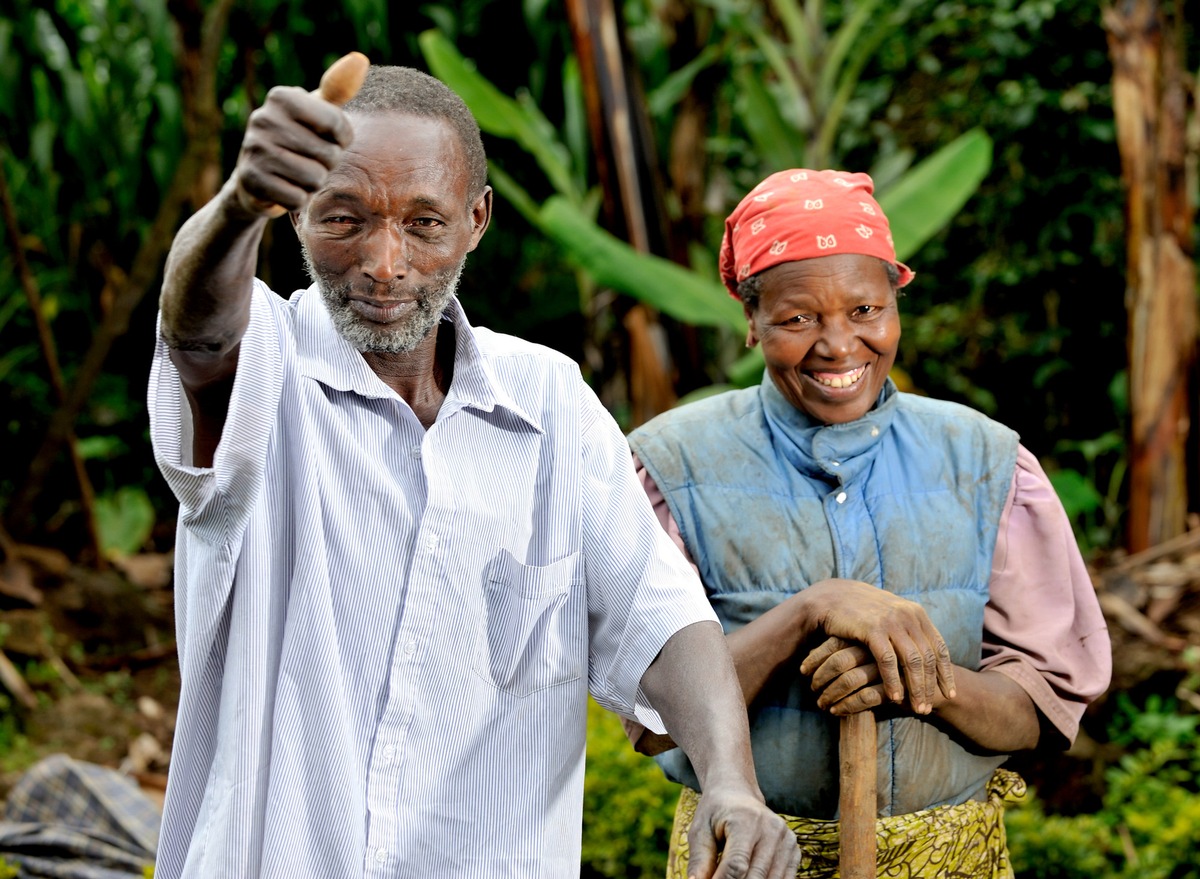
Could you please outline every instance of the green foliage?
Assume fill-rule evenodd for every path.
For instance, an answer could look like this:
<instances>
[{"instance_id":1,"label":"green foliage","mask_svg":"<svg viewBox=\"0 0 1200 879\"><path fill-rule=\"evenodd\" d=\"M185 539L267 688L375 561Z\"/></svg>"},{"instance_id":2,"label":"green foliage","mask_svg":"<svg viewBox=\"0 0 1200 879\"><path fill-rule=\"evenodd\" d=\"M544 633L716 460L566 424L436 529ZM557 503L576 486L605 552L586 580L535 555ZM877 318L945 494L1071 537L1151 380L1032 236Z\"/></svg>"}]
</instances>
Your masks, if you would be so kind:
<instances>
[{"instance_id":1,"label":"green foliage","mask_svg":"<svg viewBox=\"0 0 1200 879\"><path fill-rule=\"evenodd\" d=\"M976 3L929 0L911 15L905 31L886 41L863 75L878 91L860 93L866 127L846 126L844 148L862 163L901 143L923 150L928 142L943 142L966 123L984 126L995 143L994 169L954 223L926 246L913 264L918 280L908 289L900 363L919 388L973 405L1014 427L1039 458L1058 458L1058 440L1088 441L1114 431L1125 435L1124 409L1115 405L1108 389L1125 367L1123 196L1111 108L1111 69L1099 6L1094 0L1037 0ZM1094 474L1074 454L1063 454L1062 467L1080 471L1105 499L1111 482L1122 482L1120 454L1097 457ZM1084 543L1096 517L1077 531ZM1114 514L1102 511L1111 529Z\"/></svg>"},{"instance_id":2,"label":"green foliage","mask_svg":"<svg viewBox=\"0 0 1200 879\"><path fill-rule=\"evenodd\" d=\"M679 787L667 780L653 760L634 752L617 717L589 699L582 852L582 876L587 879L659 879L665 874L667 846Z\"/></svg>"},{"instance_id":3,"label":"green foliage","mask_svg":"<svg viewBox=\"0 0 1200 879\"><path fill-rule=\"evenodd\" d=\"M688 226L689 280L663 269L598 233L599 204L578 71L563 7L540 0L518 5L524 27L501 42L493 36L511 28L515 5L496 0L427 3L403 16L390 16L380 0L317 8L309 3L259 0L236 5L215 73L224 126L222 167L231 168L246 117L275 82L314 86L323 66L347 48L363 49L376 61L428 67L464 89L486 129L498 215L464 278L462 297L479 322L553 344L592 370L620 370L611 347L585 350L599 284L625 290L690 329L689 342L707 362L685 389L710 381L748 384L761 378L761 362L741 357L739 315L715 278L715 251L724 212L766 173L804 162L871 171L885 201L922 157L935 156L965 132L987 131L992 161L947 221L888 205L898 246L915 237L909 261L918 274L903 303L904 334L898 365L921 391L966 402L1010 424L1055 472L1072 503L1081 542L1097 547L1117 534L1123 482L1123 446L1084 460L1077 444L1124 434L1123 411L1112 406L1105 390L1123 367L1123 199L1111 112L1111 70L1096 0L828 0L824 2L708 0L690 7L687 22L671 19L657 0L624 0L620 7L646 94L662 169L666 169L674 120L686 98L700 93L709 103L703 140L704 233ZM12 190L27 252L70 384L120 271L127 271L179 159L186 133L181 46L197 44L197 7L150 0L15 2L0 15L1 161ZM130 344L115 349L75 431L88 445L113 441L110 452L86 459L100 496L140 484L158 506L165 492L148 455L143 402L154 311L149 302L135 317ZM56 402L20 289L0 286L0 368L10 466L0 471L0 498L17 486ZM279 224L264 248L263 276L282 292L306 283L291 233ZM45 501L40 520L57 529L78 510L71 497ZM16 275L9 247L2 247L0 278ZM596 327L595 340L621 335L617 323ZM948 186L924 189L955 205ZM680 209L668 186L668 211Z\"/></svg>"},{"instance_id":4,"label":"green foliage","mask_svg":"<svg viewBox=\"0 0 1200 879\"><path fill-rule=\"evenodd\" d=\"M1005 820L1010 852L1015 874L1022 879L1062 879L1079 876L1095 879L1109 875L1110 866L1106 851L1111 830L1098 816L1084 815L1069 817L1046 814L1041 803L1031 791L1027 801L1007 812Z\"/></svg>"},{"instance_id":5,"label":"green foliage","mask_svg":"<svg viewBox=\"0 0 1200 879\"><path fill-rule=\"evenodd\" d=\"M113 492L97 497L95 501L97 522L102 550L110 557L133 555L144 548L153 528L156 516L151 500L145 490L137 486L124 486Z\"/></svg>"},{"instance_id":6,"label":"green foliage","mask_svg":"<svg viewBox=\"0 0 1200 879\"><path fill-rule=\"evenodd\" d=\"M5 858L0 858L0 879L17 879L20 874L20 869Z\"/></svg>"},{"instance_id":7,"label":"green foliage","mask_svg":"<svg viewBox=\"0 0 1200 879\"><path fill-rule=\"evenodd\" d=\"M0 66L0 115L4 132L0 160L21 234L22 251L42 301L42 315L51 327L65 383L71 385L92 337L143 240L182 149L184 136L171 19L162 0L116 0L106 3L59 0L49 3L15 2L0 18L0 42L6 46ZM1 425L10 465L0 470L0 496L9 495L25 477L22 467L32 457L58 399L37 341L33 317L21 288L15 282L0 287L0 367L6 418ZM101 491L149 480L153 468L142 452L145 360L139 348L125 347L109 358L111 372L97 381L74 431L85 440L105 436L124 452L88 466ZM56 492L75 489L73 479L56 479L55 495L45 498L38 515L58 527L80 507ZM0 276L16 279L15 264L8 244L0 248ZM131 384L125 370L140 367Z\"/></svg>"},{"instance_id":8,"label":"green foliage","mask_svg":"<svg viewBox=\"0 0 1200 879\"><path fill-rule=\"evenodd\" d=\"M1035 797L1006 814L1006 822L1014 869L1019 879L1083 879L1183 879L1200 876L1200 856L1195 847L1196 829L1200 824L1200 716L1184 711L1175 700L1151 695L1140 709L1125 694L1116 694L1118 710L1110 726L1111 740L1130 748L1105 774L1107 789L1097 813L1071 816L1048 815Z\"/></svg>"},{"instance_id":9,"label":"green foliage","mask_svg":"<svg viewBox=\"0 0 1200 879\"><path fill-rule=\"evenodd\" d=\"M1119 543L1123 512L1121 497L1127 465L1124 436L1119 430L1111 429L1098 437L1086 440L1060 439L1053 448L1054 460L1047 474L1061 501L1074 529L1077 540L1086 552ZM1114 410L1123 416L1128 408L1125 401L1126 373L1122 370L1113 379L1109 391Z\"/></svg>"}]
</instances>

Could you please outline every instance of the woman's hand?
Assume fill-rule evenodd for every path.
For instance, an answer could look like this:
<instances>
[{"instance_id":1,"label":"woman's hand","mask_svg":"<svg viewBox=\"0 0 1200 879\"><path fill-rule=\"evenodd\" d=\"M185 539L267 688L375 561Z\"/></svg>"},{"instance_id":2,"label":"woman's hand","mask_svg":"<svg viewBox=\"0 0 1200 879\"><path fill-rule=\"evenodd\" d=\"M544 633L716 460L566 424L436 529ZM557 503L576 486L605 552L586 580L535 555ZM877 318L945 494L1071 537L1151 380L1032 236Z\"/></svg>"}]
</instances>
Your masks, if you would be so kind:
<instances>
[{"instance_id":1,"label":"woman's hand","mask_svg":"<svg viewBox=\"0 0 1200 879\"><path fill-rule=\"evenodd\" d=\"M836 716L840 716L877 708L889 703L889 699L878 665L870 652L864 646L832 636L812 651L801 665L801 672L812 677L812 690L818 693L818 707ZM929 710L935 711L949 700L938 686L933 689ZM917 707L911 707L915 713L928 713L918 711Z\"/></svg>"},{"instance_id":2,"label":"woman's hand","mask_svg":"<svg viewBox=\"0 0 1200 879\"><path fill-rule=\"evenodd\" d=\"M802 593L818 628L831 638L809 654L800 665L801 674L812 675L820 671L820 685L814 676L814 688L822 691L823 708L848 700L835 713L851 713L882 704L885 698L896 704L907 702L914 713L929 714L937 703L955 697L954 670L946 643L921 605L860 581L832 579L816 582Z\"/></svg>"}]
</instances>

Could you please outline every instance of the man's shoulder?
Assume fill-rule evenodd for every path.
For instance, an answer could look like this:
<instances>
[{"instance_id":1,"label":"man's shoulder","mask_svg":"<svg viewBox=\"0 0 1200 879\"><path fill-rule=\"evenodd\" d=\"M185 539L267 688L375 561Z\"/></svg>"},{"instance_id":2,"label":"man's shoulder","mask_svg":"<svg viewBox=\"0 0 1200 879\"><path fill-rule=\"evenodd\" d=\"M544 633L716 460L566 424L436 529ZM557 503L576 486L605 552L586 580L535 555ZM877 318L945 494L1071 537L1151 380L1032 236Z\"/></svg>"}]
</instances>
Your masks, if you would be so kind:
<instances>
[{"instance_id":1,"label":"man's shoulder","mask_svg":"<svg viewBox=\"0 0 1200 879\"><path fill-rule=\"evenodd\" d=\"M544 360L549 364L575 366L575 362L561 352L544 344L533 342L524 338L490 329L486 327L472 326L471 330L482 354L487 357L494 358L512 357L536 360Z\"/></svg>"}]
</instances>

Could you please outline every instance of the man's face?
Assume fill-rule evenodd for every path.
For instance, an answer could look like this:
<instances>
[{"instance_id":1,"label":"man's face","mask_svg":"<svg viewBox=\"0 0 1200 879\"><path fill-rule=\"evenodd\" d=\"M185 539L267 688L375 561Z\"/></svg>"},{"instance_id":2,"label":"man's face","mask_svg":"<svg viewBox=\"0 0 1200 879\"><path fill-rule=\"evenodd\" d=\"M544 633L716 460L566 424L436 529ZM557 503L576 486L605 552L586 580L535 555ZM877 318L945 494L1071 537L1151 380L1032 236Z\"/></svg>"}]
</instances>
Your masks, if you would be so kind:
<instances>
[{"instance_id":1,"label":"man's face","mask_svg":"<svg viewBox=\"0 0 1200 879\"><path fill-rule=\"evenodd\" d=\"M468 176L462 148L452 128L442 120L393 113L353 115L355 138L338 165L295 222L308 270L318 286L337 329L359 351L379 353L410 352L427 337L454 294L466 256L478 244L490 217L490 189L468 206Z\"/></svg>"}]
</instances>

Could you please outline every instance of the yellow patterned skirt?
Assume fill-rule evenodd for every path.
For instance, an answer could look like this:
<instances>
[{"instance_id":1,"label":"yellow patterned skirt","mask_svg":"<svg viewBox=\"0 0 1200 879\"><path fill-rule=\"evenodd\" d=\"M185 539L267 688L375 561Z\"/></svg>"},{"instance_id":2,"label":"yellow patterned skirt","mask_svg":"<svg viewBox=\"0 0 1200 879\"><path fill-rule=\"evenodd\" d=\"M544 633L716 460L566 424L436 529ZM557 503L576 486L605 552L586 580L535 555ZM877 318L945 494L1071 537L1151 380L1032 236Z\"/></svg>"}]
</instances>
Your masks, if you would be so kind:
<instances>
[{"instance_id":1,"label":"yellow patterned skirt","mask_svg":"<svg viewBox=\"0 0 1200 879\"><path fill-rule=\"evenodd\" d=\"M1009 859L1003 817L1005 805L1018 802L1025 796L1026 783L1014 772L998 768L989 783L987 802L972 801L956 806L942 806L877 820L877 876L922 879L929 877L952 877L956 879L1011 879L1013 874ZM812 820L781 815L795 833L803 855L797 879L833 879L839 877L838 862L839 837L837 821ZM675 814L668 856L667 879L687 879L688 851L687 833L693 819L700 794L684 786Z\"/></svg>"}]
</instances>

